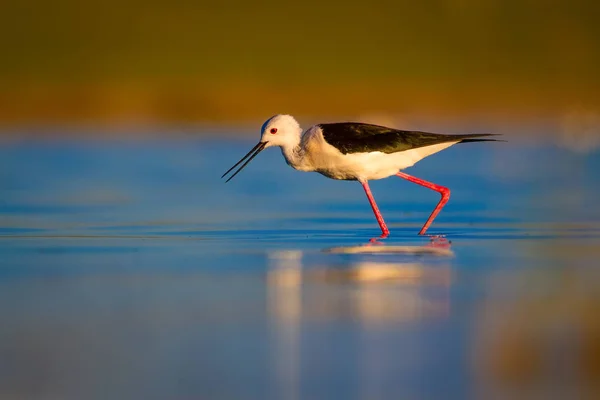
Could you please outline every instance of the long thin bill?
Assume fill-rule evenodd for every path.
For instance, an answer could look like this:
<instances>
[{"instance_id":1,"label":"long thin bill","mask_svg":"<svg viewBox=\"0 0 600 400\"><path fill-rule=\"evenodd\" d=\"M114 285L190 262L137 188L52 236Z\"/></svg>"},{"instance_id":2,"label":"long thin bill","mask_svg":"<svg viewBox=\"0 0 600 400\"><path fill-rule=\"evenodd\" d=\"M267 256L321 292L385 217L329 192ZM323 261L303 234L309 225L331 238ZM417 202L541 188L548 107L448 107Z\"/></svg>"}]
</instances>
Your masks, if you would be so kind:
<instances>
[{"instance_id":1,"label":"long thin bill","mask_svg":"<svg viewBox=\"0 0 600 400\"><path fill-rule=\"evenodd\" d=\"M263 150L267 143L268 142L260 142L255 146L239 161L220 177L223 178L228 174L240 164L246 160L246 162L226 180L227 183L236 176L242 169L246 167L251 160Z\"/></svg>"}]
</instances>

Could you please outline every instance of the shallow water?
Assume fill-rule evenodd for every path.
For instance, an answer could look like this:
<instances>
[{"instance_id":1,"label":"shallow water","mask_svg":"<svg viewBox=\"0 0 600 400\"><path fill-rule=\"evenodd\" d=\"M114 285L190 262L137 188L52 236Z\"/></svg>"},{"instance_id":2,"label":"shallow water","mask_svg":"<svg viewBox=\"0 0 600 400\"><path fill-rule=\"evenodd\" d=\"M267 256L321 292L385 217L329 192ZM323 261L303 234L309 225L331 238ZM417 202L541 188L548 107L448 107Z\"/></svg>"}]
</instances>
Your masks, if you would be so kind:
<instances>
[{"instance_id":1,"label":"shallow water","mask_svg":"<svg viewBox=\"0 0 600 400\"><path fill-rule=\"evenodd\" d=\"M63 140L3 143L0 152L0 398L161 398L448 398L511 398L552 395L566 398L596 394L600 366L598 302L600 290L600 153L582 155L551 145L540 146L516 140L507 143L459 145L419 163L407 172L452 188L452 197L429 231L445 235L452 243L453 256L397 254L334 254L324 251L333 247L365 245L380 232L359 184L333 181L316 174L299 173L284 165L278 150L267 150L227 185L218 177L252 147L253 142L199 139L133 141ZM386 245L428 245L416 233L437 201L438 194L396 178L373 182L371 187L392 233Z\"/></svg>"}]
</instances>

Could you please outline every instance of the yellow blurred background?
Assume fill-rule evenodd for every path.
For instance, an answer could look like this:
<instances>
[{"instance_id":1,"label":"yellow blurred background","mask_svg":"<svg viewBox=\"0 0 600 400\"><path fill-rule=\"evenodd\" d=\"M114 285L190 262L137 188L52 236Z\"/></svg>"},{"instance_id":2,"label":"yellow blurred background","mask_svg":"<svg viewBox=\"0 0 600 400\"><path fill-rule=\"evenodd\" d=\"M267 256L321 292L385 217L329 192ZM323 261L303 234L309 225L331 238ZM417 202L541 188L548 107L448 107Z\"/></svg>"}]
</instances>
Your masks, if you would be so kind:
<instances>
[{"instance_id":1,"label":"yellow blurred background","mask_svg":"<svg viewBox=\"0 0 600 400\"><path fill-rule=\"evenodd\" d=\"M594 110L600 109L600 48L599 3L590 0L552 1L531 0L331 1L308 0L292 3L277 1L211 1L102 0L78 1L4 0L0 6L0 126L87 124L124 126L156 124L225 123L254 123L280 111L300 116L349 118L370 113L405 115L415 113L454 117L481 115L505 118L534 119L568 113L573 109Z\"/></svg>"}]
</instances>

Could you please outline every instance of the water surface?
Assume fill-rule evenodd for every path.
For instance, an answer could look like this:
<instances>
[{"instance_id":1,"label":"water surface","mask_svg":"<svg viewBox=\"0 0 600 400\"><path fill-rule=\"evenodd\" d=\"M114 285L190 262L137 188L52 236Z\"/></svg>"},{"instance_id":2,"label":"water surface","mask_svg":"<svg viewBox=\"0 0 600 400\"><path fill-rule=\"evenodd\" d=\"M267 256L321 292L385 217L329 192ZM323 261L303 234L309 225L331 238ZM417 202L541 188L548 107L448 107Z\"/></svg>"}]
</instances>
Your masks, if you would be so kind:
<instances>
[{"instance_id":1,"label":"water surface","mask_svg":"<svg viewBox=\"0 0 600 400\"><path fill-rule=\"evenodd\" d=\"M218 178L255 143L251 142L187 138L174 140L44 140L3 143L0 150L0 398L59 398L64 399L151 398L291 398L500 398L555 395L564 398L593 395L600 368L598 364L600 258L600 155L579 154L551 145L535 145L517 140L510 143L456 146L420 163L406 172L452 188L452 197L429 231L445 235L452 243L453 257L398 254L333 254L323 251L332 247L365 245L380 232L360 185L295 171L286 166L277 150L266 151L227 185ZM438 194L396 178L373 182L371 187L392 232L387 245L428 245L416 234L438 199Z\"/></svg>"}]
</instances>

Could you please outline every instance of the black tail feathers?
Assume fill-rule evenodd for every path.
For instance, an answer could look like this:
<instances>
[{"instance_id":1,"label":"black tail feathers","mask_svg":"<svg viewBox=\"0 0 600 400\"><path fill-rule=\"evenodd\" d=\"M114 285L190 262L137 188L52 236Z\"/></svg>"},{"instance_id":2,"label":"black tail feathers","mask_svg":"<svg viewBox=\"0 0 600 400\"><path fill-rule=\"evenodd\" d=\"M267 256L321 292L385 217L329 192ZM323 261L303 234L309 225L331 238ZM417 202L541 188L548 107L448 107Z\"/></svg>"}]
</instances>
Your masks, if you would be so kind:
<instances>
[{"instance_id":1,"label":"black tail feathers","mask_svg":"<svg viewBox=\"0 0 600 400\"><path fill-rule=\"evenodd\" d=\"M502 134L469 134L467 135L459 135L462 140L458 143L486 142L508 142L505 140L489 138L491 136L499 136Z\"/></svg>"}]
</instances>

